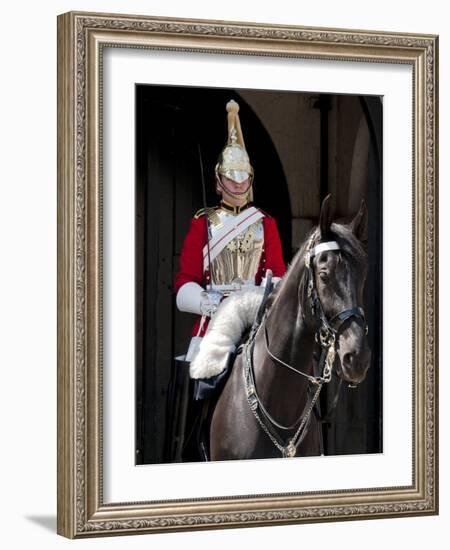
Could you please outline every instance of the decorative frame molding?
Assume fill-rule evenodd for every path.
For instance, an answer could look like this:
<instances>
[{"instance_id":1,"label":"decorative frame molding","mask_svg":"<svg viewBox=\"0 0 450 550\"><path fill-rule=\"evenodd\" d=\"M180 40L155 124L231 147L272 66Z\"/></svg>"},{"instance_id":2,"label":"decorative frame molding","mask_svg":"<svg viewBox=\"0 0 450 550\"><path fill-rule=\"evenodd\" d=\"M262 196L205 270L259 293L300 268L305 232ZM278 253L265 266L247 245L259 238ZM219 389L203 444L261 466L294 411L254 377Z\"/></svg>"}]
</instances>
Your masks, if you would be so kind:
<instances>
[{"instance_id":1,"label":"decorative frame molding","mask_svg":"<svg viewBox=\"0 0 450 550\"><path fill-rule=\"evenodd\" d=\"M436 36L296 27L243 23L70 12L58 17L58 533L71 538L98 535L233 527L433 514L438 513L438 308L438 257L438 175L437 171L438 137L438 40ZM104 45L122 47L229 54L398 63L411 65L413 69L414 165L413 169L414 209L413 229L414 249L414 347L413 352L414 372L413 485L409 487L354 490L181 501L120 504L104 504L102 497L102 372L101 368L102 328L101 107L99 97L102 75L102 49Z\"/></svg>"}]
</instances>

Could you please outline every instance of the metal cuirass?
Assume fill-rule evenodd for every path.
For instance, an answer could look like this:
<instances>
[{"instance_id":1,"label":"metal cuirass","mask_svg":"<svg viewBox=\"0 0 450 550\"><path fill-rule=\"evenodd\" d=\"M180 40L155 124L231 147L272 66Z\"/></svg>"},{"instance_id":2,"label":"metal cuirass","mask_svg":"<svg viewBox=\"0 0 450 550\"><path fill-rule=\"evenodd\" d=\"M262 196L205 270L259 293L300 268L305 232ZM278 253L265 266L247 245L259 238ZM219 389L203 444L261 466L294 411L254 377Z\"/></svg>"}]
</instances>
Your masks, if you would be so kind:
<instances>
[{"instance_id":1,"label":"metal cuirass","mask_svg":"<svg viewBox=\"0 0 450 550\"><path fill-rule=\"evenodd\" d=\"M229 285L237 282L244 283L254 283L254 279L257 272L263 251L264 241L264 232L262 218L246 228L244 231L231 240L211 263L211 279L215 286L222 285ZM234 217L236 215L222 208L219 208L208 212L210 239L226 224L230 217Z\"/></svg>"}]
</instances>

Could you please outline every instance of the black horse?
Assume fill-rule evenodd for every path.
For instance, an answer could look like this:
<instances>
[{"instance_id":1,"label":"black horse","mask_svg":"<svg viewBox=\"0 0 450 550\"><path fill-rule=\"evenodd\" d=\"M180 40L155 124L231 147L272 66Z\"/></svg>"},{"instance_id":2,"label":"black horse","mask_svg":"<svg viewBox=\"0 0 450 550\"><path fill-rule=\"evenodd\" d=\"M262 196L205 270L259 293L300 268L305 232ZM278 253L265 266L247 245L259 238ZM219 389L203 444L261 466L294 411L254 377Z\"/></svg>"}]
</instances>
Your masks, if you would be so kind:
<instances>
[{"instance_id":1,"label":"black horse","mask_svg":"<svg viewBox=\"0 0 450 550\"><path fill-rule=\"evenodd\" d=\"M332 370L335 369L340 378L352 385L363 382L370 364L371 356L367 341L367 328L362 307L363 291L367 273L367 255L360 239L360 233L367 221L367 210L364 203L348 226L331 222L329 195L322 204L319 225L315 228L294 258L288 271L269 298L266 310L260 322L255 324L241 354L237 356L232 372L219 398L211 419L210 460L243 459L317 455L321 453L319 423L313 411L323 385L331 379Z\"/></svg>"}]
</instances>

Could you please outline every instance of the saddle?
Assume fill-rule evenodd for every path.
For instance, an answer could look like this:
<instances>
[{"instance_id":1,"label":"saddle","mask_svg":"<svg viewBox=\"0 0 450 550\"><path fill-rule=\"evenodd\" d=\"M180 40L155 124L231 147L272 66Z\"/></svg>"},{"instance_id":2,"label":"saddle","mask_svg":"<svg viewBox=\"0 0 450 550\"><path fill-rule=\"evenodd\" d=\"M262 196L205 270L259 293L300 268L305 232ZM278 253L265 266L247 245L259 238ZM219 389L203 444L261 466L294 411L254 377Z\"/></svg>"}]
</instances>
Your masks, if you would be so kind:
<instances>
[{"instance_id":1,"label":"saddle","mask_svg":"<svg viewBox=\"0 0 450 550\"><path fill-rule=\"evenodd\" d=\"M219 396L231 372L236 357L239 352L239 348L234 352L230 352L227 357L225 369L219 374L209 378L202 378L193 380L193 400L198 401L215 398L215 396Z\"/></svg>"}]
</instances>

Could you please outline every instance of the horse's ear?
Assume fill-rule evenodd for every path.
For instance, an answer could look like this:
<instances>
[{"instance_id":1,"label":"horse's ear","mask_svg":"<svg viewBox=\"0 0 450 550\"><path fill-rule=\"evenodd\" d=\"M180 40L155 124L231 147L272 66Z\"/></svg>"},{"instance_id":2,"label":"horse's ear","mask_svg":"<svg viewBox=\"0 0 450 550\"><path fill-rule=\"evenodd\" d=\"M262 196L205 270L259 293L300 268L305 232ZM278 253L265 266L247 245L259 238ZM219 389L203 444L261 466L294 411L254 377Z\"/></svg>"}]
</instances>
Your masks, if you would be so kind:
<instances>
[{"instance_id":1,"label":"horse's ear","mask_svg":"<svg viewBox=\"0 0 450 550\"><path fill-rule=\"evenodd\" d=\"M366 204L363 198L358 212L348 226L357 238L362 242L366 242L368 237L368 212Z\"/></svg>"},{"instance_id":2,"label":"horse's ear","mask_svg":"<svg viewBox=\"0 0 450 550\"><path fill-rule=\"evenodd\" d=\"M320 236L322 240L328 238L332 221L331 195L331 194L328 194L322 202L319 221Z\"/></svg>"}]
</instances>

